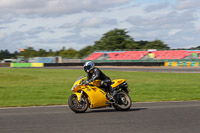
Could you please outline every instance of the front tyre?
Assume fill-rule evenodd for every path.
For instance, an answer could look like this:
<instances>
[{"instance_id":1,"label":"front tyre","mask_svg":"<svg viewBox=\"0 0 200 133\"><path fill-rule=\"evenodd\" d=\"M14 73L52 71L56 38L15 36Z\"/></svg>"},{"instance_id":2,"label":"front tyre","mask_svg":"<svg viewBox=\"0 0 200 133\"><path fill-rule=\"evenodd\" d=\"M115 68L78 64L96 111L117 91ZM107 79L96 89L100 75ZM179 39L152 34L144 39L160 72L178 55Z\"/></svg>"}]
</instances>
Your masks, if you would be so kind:
<instances>
[{"instance_id":1,"label":"front tyre","mask_svg":"<svg viewBox=\"0 0 200 133\"><path fill-rule=\"evenodd\" d=\"M116 97L116 102L117 103L113 104L114 108L118 111L125 111L129 110L132 104L132 102L130 96L125 92L119 92Z\"/></svg>"},{"instance_id":2,"label":"front tyre","mask_svg":"<svg viewBox=\"0 0 200 133\"><path fill-rule=\"evenodd\" d=\"M76 113L83 113L87 110L88 106L88 100L84 97L83 96L83 101L81 102L79 102L77 96L74 94L72 94L69 98L68 102L70 109Z\"/></svg>"}]
</instances>

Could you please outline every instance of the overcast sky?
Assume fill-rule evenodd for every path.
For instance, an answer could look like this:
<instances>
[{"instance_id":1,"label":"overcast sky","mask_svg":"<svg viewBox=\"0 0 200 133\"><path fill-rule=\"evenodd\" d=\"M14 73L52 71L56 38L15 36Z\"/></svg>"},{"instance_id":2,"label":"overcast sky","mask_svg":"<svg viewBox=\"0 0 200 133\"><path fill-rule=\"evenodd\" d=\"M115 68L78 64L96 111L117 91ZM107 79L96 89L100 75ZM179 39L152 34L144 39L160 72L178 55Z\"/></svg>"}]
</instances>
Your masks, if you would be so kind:
<instances>
[{"instance_id":1,"label":"overcast sky","mask_svg":"<svg viewBox=\"0 0 200 133\"><path fill-rule=\"evenodd\" d=\"M37 50L41 48L44 49L60 50L63 46L67 49L71 47L78 50L88 45L93 45L95 41L99 40L103 34L115 28L126 29L135 41L144 40L151 41L157 39L162 40L172 48L182 48L195 47L200 45L200 0L0 0L0 50L8 49L10 52L17 51L21 48L33 47Z\"/></svg>"}]
</instances>

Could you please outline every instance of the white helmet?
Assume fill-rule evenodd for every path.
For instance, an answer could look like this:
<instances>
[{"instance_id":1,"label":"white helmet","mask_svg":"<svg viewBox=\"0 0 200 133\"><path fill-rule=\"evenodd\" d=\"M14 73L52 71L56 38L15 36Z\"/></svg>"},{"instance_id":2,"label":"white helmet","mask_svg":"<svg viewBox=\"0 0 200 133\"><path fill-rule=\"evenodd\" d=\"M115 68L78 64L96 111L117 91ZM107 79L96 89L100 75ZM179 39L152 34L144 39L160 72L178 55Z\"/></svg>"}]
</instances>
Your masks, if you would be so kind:
<instances>
[{"instance_id":1,"label":"white helmet","mask_svg":"<svg viewBox=\"0 0 200 133\"><path fill-rule=\"evenodd\" d=\"M88 72L94 68L94 63L91 61L89 61L84 64L84 69L86 73L90 73Z\"/></svg>"}]
</instances>

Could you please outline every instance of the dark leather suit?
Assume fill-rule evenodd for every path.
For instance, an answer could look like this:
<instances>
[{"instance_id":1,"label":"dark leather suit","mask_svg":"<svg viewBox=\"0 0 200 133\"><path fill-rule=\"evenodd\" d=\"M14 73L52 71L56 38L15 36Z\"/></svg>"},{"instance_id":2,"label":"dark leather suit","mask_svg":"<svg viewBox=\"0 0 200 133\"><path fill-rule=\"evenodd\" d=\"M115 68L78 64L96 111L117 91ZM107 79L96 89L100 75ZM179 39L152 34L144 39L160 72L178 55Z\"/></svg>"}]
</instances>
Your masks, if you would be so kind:
<instances>
[{"instance_id":1,"label":"dark leather suit","mask_svg":"<svg viewBox=\"0 0 200 133\"><path fill-rule=\"evenodd\" d=\"M112 91L111 83L111 79L104 74L99 68L94 67L92 70L92 73L88 73L87 77L89 82L91 82L98 79L99 80L101 80L101 86L105 88L106 90L110 92L111 91Z\"/></svg>"}]
</instances>

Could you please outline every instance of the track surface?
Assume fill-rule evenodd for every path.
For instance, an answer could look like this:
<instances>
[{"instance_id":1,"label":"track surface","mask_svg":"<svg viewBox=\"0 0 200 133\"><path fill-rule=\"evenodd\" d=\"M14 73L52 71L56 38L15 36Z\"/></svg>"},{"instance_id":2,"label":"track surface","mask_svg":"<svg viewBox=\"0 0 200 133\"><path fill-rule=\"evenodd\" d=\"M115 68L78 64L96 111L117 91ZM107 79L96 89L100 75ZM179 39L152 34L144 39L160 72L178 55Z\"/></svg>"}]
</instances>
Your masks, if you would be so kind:
<instances>
[{"instance_id":1,"label":"track surface","mask_svg":"<svg viewBox=\"0 0 200 133\"><path fill-rule=\"evenodd\" d=\"M0 108L0 133L200 133L200 101L191 101L189 102L167 102L145 103L134 103L130 110L131 111L121 112L116 111L112 108L106 108L91 110L90 108L86 113L80 114L76 114L71 111L68 106L35 107L15 108Z\"/></svg>"}]
</instances>

